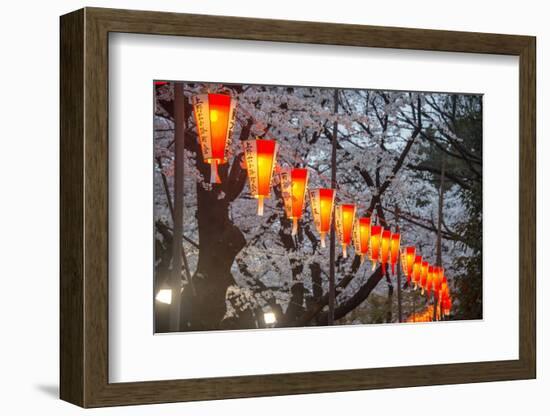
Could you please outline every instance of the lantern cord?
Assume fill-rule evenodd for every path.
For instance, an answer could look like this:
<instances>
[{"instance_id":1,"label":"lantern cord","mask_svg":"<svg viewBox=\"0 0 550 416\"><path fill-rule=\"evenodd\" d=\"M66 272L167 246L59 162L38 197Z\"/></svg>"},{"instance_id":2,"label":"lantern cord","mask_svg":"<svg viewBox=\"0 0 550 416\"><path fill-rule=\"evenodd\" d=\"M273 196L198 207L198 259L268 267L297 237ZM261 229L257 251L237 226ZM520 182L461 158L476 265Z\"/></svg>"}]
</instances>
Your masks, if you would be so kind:
<instances>
[{"instance_id":1,"label":"lantern cord","mask_svg":"<svg viewBox=\"0 0 550 416\"><path fill-rule=\"evenodd\" d=\"M441 308L441 299L434 290L434 320L441 319L441 315L449 316L449 310L437 311L437 307ZM222 183L218 173L218 160L210 160L211 170L210 183ZM431 288L425 288L414 280L414 290L421 289L422 296L426 292L428 297L431 295ZM258 195L258 215L263 216L264 200L264 196ZM308 166L305 160L297 154L288 156L306 167ZM298 225L298 219L293 217L292 234L293 236L297 235ZM340 188L339 193L343 194L354 201L356 197L345 190ZM320 233L321 241L321 247L325 249L326 245L325 238L327 233ZM247 115L253 119L255 118L245 107L239 106L238 108L244 111ZM376 215L375 221L378 223L379 219L374 211L368 210L367 214L373 217ZM347 248L345 244L342 245L343 258L347 258ZM332 190L339 188L332 176L331 181ZM328 181L328 178L320 172L316 172L320 179ZM391 273L395 275L395 264L391 263ZM372 270L374 271L377 265L377 261L372 261ZM382 263L383 274L386 274L386 263ZM361 254L361 265L364 261L365 255ZM411 276L407 275L407 280L409 284L411 280ZM269 127L265 130L264 137L268 133ZM379 204L383 210L387 210ZM413 311L413 323L415 315Z\"/></svg>"},{"instance_id":2,"label":"lantern cord","mask_svg":"<svg viewBox=\"0 0 550 416\"><path fill-rule=\"evenodd\" d=\"M308 167L308 163L298 154L293 155L287 155L287 157L300 164L304 166L304 167ZM337 185L334 189L338 189L339 193L342 194L351 200L356 201L356 196ZM251 112L241 105L237 108L251 118L255 120L255 116L251 114ZM316 172L317 176L324 181L328 183L331 183L331 178L317 171ZM366 211L368 216L373 215L374 209ZM267 135L269 129L266 129L263 138L271 137ZM358 202L357 205L361 205Z\"/></svg>"},{"instance_id":3,"label":"lantern cord","mask_svg":"<svg viewBox=\"0 0 550 416\"><path fill-rule=\"evenodd\" d=\"M261 195L259 195L258 198L258 204L257 215L262 216L263 216L264 208L264 197Z\"/></svg>"},{"instance_id":4,"label":"lantern cord","mask_svg":"<svg viewBox=\"0 0 550 416\"><path fill-rule=\"evenodd\" d=\"M218 162L215 160L213 160L209 163L211 163L211 172L210 183L215 183L217 184L221 183L221 180L218 173Z\"/></svg>"},{"instance_id":5,"label":"lantern cord","mask_svg":"<svg viewBox=\"0 0 550 416\"><path fill-rule=\"evenodd\" d=\"M211 183L221 183L218 173L217 165L217 161L212 161L211 172ZM290 155L290 158L299 163L308 166L307 162L296 153L294 156ZM258 196L258 215L263 215L263 196ZM297 234L298 222L297 218L293 218L292 233L293 237ZM343 189L339 189L340 193L353 200L355 200L355 196ZM325 233L321 233L321 247L326 248ZM255 118L249 111L242 106L239 106L239 109L243 110L247 115L253 119ZM420 288L423 295L424 293L424 288L418 285L417 282L414 282L414 290ZM328 181L328 178L320 172L316 172L321 179ZM345 244L343 247L343 257L347 258L347 250ZM395 274L395 264L391 265L392 274ZM372 270L375 270L377 262L372 262ZM369 210L368 215L374 216L376 212ZM384 274L385 274L386 264L382 264ZM364 263L364 255L361 255L361 263ZM406 276L409 283L410 283L410 276ZM264 133L268 134L268 128ZM334 189L339 187L333 185ZM376 218L375 222L378 222L378 218Z\"/></svg>"}]
</instances>

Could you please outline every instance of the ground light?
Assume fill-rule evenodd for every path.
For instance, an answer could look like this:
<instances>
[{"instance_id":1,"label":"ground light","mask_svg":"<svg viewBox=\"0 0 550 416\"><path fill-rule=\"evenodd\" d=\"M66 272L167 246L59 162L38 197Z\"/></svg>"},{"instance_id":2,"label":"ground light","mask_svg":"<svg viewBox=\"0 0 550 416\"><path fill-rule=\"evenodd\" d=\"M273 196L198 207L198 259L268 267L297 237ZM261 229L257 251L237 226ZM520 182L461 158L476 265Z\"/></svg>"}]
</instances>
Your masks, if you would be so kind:
<instances>
[{"instance_id":1,"label":"ground light","mask_svg":"<svg viewBox=\"0 0 550 416\"><path fill-rule=\"evenodd\" d=\"M267 312L265 313L264 314L264 321L266 325L272 325L276 323L276 317L274 313L272 312Z\"/></svg>"},{"instance_id":2,"label":"ground light","mask_svg":"<svg viewBox=\"0 0 550 416\"><path fill-rule=\"evenodd\" d=\"M172 290L170 289L160 289L155 297L156 300L161 303L167 304L171 304L172 302Z\"/></svg>"}]
</instances>

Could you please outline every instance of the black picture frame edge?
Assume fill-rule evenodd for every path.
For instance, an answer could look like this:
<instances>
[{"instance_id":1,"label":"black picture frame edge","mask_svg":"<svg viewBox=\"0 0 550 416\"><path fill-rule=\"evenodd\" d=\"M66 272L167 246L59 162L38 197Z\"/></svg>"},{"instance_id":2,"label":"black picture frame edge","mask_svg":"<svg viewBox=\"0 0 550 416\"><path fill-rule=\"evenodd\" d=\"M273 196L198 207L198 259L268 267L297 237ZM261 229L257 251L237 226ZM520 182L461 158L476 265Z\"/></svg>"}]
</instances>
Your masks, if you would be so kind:
<instances>
[{"instance_id":1,"label":"black picture frame edge","mask_svg":"<svg viewBox=\"0 0 550 416\"><path fill-rule=\"evenodd\" d=\"M528 379L536 377L536 107L536 38L529 36L507 35L306 22L94 8L85 8L62 16L60 22L60 278L60 398L83 407L92 407L343 391L370 389ZM109 32L117 32L341 45L474 53L514 55L520 58L520 143L520 194L519 337L519 360L330 371L127 383L109 383L108 375L108 37Z\"/></svg>"}]
</instances>

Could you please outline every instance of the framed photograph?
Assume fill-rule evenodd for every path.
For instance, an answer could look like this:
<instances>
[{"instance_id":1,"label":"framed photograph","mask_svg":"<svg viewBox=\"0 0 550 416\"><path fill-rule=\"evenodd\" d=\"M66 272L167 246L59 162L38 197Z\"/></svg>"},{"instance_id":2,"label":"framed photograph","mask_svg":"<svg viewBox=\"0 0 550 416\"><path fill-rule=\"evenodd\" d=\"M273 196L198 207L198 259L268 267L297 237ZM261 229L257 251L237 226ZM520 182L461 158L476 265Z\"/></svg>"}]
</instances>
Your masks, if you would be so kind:
<instances>
[{"instance_id":1,"label":"framed photograph","mask_svg":"<svg viewBox=\"0 0 550 416\"><path fill-rule=\"evenodd\" d=\"M85 407L92 407L536 378L535 201L535 37L90 8L61 16L61 399Z\"/></svg>"}]
</instances>

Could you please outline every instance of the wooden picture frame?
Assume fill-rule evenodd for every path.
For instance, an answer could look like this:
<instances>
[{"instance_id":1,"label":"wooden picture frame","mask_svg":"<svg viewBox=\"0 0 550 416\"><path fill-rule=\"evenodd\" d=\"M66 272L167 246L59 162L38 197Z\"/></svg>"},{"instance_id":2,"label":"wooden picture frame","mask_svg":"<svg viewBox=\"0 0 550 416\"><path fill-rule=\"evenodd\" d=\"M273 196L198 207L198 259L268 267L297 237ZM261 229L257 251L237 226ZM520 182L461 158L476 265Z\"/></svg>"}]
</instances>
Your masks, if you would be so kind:
<instances>
[{"instance_id":1,"label":"wooden picture frame","mask_svg":"<svg viewBox=\"0 0 550 416\"><path fill-rule=\"evenodd\" d=\"M83 407L92 407L342 391L536 378L536 179L535 175L536 149L535 137L536 119L536 42L535 37L320 23L93 8L84 8L61 17L61 153L60 342L60 395L62 399ZM108 36L110 32L287 42L508 55L518 56L520 69L519 92L519 159L520 163L519 208L519 359L515 360L348 370L124 383L109 383L108 372L108 64Z\"/></svg>"}]
</instances>

